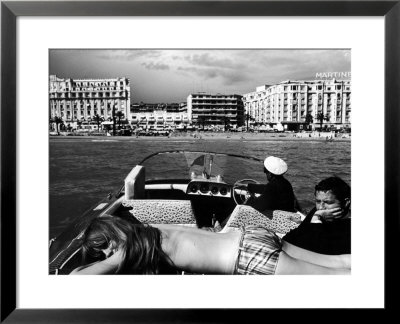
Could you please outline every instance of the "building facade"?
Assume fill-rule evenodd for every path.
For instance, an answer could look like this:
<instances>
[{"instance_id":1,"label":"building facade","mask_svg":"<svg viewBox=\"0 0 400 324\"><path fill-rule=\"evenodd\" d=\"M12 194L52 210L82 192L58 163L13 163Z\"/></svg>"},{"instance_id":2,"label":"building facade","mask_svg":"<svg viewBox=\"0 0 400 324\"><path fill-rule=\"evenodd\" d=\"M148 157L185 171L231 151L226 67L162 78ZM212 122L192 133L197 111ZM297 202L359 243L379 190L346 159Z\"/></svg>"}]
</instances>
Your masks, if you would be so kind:
<instances>
[{"instance_id":1,"label":"building facade","mask_svg":"<svg viewBox=\"0 0 400 324\"><path fill-rule=\"evenodd\" d=\"M128 78L96 79L67 79L59 78L54 75L50 75L49 86L49 100L50 118L59 117L66 123L75 124L79 122L92 120L95 115L99 115L104 120L112 120L113 113L122 112L121 118L129 120L131 116L130 111L130 82Z\"/></svg>"},{"instance_id":2,"label":"building facade","mask_svg":"<svg viewBox=\"0 0 400 324\"><path fill-rule=\"evenodd\" d=\"M145 130L177 129L188 127L190 123L188 116L186 103L161 103L157 104L143 103L136 103L131 105L130 114L131 112L131 122L132 126L141 128Z\"/></svg>"},{"instance_id":3,"label":"building facade","mask_svg":"<svg viewBox=\"0 0 400 324\"><path fill-rule=\"evenodd\" d=\"M351 80L333 80L297 81L285 81L275 85L264 85L256 88L255 92L248 93L243 95L243 100L246 114L253 123L268 125L281 124L287 129L292 130L298 130L303 128L312 117L311 125L316 128L320 123L318 118L322 112L324 118L323 125L339 128L349 128L351 121Z\"/></svg>"},{"instance_id":4,"label":"building facade","mask_svg":"<svg viewBox=\"0 0 400 324\"><path fill-rule=\"evenodd\" d=\"M244 124L244 107L242 97L243 96L234 94L229 95L219 94L198 93L194 94L190 94L187 99L187 108L189 120L195 125L230 126L240 126Z\"/></svg>"}]
</instances>

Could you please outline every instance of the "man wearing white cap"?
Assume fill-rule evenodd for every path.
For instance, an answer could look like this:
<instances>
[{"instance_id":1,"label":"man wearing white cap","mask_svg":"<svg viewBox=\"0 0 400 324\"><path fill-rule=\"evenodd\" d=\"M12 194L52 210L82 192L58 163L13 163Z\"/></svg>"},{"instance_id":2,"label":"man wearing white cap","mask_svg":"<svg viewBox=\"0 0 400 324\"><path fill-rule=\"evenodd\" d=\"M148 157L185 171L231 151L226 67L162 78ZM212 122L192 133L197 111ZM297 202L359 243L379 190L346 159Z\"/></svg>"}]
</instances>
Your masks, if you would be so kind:
<instances>
[{"instance_id":1,"label":"man wearing white cap","mask_svg":"<svg viewBox=\"0 0 400 324\"><path fill-rule=\"evenodd\" d=\"M292 186L289 181L282 176L287 172L288 168L287 164L281 158L270 156L264 160L264 173L266 173L268 182L267 185L251 184L246 185L250 193L262 193L257 199L253 197L246 203L259 211L272 210L282 210L294 212L296 209L296 203L297 203Z\"/></svg>"}]
</instances>

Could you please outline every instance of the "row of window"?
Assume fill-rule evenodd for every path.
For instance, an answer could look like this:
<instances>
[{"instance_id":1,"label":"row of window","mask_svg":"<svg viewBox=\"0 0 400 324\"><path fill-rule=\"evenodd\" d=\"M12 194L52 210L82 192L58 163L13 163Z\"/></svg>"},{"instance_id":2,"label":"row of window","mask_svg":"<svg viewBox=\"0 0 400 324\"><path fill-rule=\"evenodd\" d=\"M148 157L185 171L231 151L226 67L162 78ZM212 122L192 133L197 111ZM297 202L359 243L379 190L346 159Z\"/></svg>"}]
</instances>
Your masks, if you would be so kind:
<instances>
[{"instance_id":1,"label":"row of window","mask_svg":"<svg viewBox=\"0 0 400 324\"><path fill-rule=\"evenodd\" d=\"M53 106L52 109L53 111L57 110L64 111L64 110L69 111L73 111L77 112L79 109L83 115L83 112L97 111L101 109L107 109L111 114L112 110L112 107L108 106L94 106L92 110L91 108L86 109L81 107L73 106L75 107L60 105L59 107ZM124 106L122 105L120 107L122 111L124 108ZM114 108L117 110L117 107Z\"/></svg>"},{"instance_id":2,"label":"row of window","mask_svg":"<svg viewBox=\"0 0 400 324\"><path fill-rule=\"evenodd\" d=\"M341 93L331 92L333 93L321 93L323 92L315 93L292 93L287 92L283 93L277 93L269 94L267 98L266 99L274 98L278 97L279 99L284 98L300 98L304 99L308 96L308 99L316 97L316 96L321 97L323 95L328 97L336 95L337 98L341 98ZM265 93L261 93L253 94L248 96L244 96L244 101L258 100L267 96L268 95L264 92ZM345 93L343 94L349 98L350 98L350 94L349 93Z\"/></svg>"},{"instance_id":3,"label":"row of window","mask_svg":"<svg viewBox=\"0 0 400 324\"><path fill-rule=\"evenodd\" d=\"M219 99L219 100L224 99L239 100L237 99L242 97L240 96L236 97L228 96L216 96L198 95L192 95L192 99L205 99L209 100L214 99Z\"/></svg>"},{"instance_id":4,"label":"row of window","mask_svg":"<svg viewBox=\"0 0 400 324\"><path fill-rule=\"evenodd\" d=\"M197 116L207 117L208 116L213 116L230 117L235 117L238 115L234 114L230 114L216 113L207 113L203 114L197 114ZM193 116L195 116L194 114Z\"/></svg>"},{"instance_id":5,"label":"row of window","mask_svg":"<svg viewBox=\"0 0 400 324\"><path fill-rule=\"evenodd\" d=\"M111 87L118 86L119 86L123 87L125 82L109 81L76 81L74 82L58 82L62 85L71 84L69 85L80 87L89 87L87 86L94 87L100 87L113 86Z\"/></svg>"},{"instance_id":6,"label":"row of window","mask_svg":"<svg viewBox=\"0 0 400 324\"><path fill-rule=\"evenodd\" d=\"M224 110L231 111L243 110L244 106L236 107L230 107L222 106L224 107L207 106L209 107L206 106L202 107L193 107L192 110L193 111L213 110L222 111Z\"/></svg>"},{"instance_id":7,"label":"row of window","mask_svg":"<svg viewBox=\"0 0 400 324\"><path fill-rule=\"evenodd\" d=\"M207 104L218 105L222 105L226 104L231 105L240 105L243 103L240 101L219 101L215 102L207 101L203 101L193 100L192 103L192 105L202 105Z\"/></svg>"},{"instance_id":8,"label":"row of window","mask_svg":"<svg viewBox=\"0 0 400 324\"><path fill-rule=\"evenodd\" d=\"M72 101L67 101L63 102L57 101L51 101L50 104L51 106L56 107L59 103L59 106L65 106L70 107L72 106L77 107L77 106L81 107L85 107L89 108L93 106L93 107L104 106L113 107L111 106L117 107L118 105L121 106L125 106L125 101L94 101L90 103L91 102L83 101L78 102Z\"/></svg>"},{"instance_id":9,"label":"row of window","mask_svg":"<svg viewBox=\"0 0 400 324\"><path fill-rule=\"evenodd\" d=\"M322 107L320 107L316 110L311 109L307 109L307 107L303 107L300 109L297 108L287 109L287 107L283 109L279 109L279 111L270 109L258 110L253 109L248 112L253 116L256 116L266 114L277 112L277 113L281 112L285 113L291 111L294 113L301 112L311 112L315 111L318 112L323 111ZM326 111L328 114L332 112L336 111L336 115L344 111L340 109L333 110L328 108ZM351 111L350 109L346 109L344 112L348 115Z\"/></svg>"},{"instance_id":10,"label":"row of window","mask_svg":"<svg viewBox=\"0 0 400 324\"><path fill-rule=\"evenodd\" d=\"M127 97L127 94L124 92L108 93L110 92L102 93L104 92L96 93L85 93L79 92L81 93L51 93L50 96L51 99L60 98L97 98L118 97Z\"/></svg>"},{"instance_id":11,"label":"row of window","mask_svg":"<svg viewBox=\"0 0 400 324\"><path fill-rule=\"evenodd\" d=\"M88 87L86 88L72 87L71 91L83 91L81 92L90 91L112 91L125 90L125 88L123 87ZM69 91L69 88L66 88L65 91Z\"/></svg>"},{"instance_id":12,"label":"row of window","mask_svg":"<svg viewBox=\"0 0 400 324\"><path fill-rule=\"evenodd\" d=\"M287 115L284 114L282 117L284 118L282 120L280 115L279 117L278 115L278 120L281 121L291 122L296 121L305 122L305 117L307 116L303 115L301 116L300 120L297 120L297 115L291 117ZM263 116L262 118L258 118L257 117L256 122L275 122L276 118L275 119L273 115L269 116ZM338 122L338 123L342 122L342 120L341 116L335 116L337 117L332 120L333 119L329 119L330 122ZM345 116L345 122L349 122L349 116ZM314 117L314 123L318 123L318 122Z\"/></svg>"},{"instance_id":13,"label":"row of window","mask_svg":"<svg viewBox=\"0 0 400 324\"><path fill-rule=\"evenodd\" d=\"M288 104L270 105L266 104L254 105L247 105L246 107L247 111L249 109L261 109L268 110L276 108L281 108L286 109L290 107L291 108L298 109L300 106L302 110L303 109L309 108L311 109L315 107L321 108L323 105L321 101L316 104L312 105L308 105L302 104L303 105L294 104L290 105ZM336 107L337 111L343 108L346 108L346 110L350 109L350 105L346 105L346 107L338 106L336 106L332 103L328 103L328 104L323 106L328 108L328 109Z\"/></svg>"}]
</instances>

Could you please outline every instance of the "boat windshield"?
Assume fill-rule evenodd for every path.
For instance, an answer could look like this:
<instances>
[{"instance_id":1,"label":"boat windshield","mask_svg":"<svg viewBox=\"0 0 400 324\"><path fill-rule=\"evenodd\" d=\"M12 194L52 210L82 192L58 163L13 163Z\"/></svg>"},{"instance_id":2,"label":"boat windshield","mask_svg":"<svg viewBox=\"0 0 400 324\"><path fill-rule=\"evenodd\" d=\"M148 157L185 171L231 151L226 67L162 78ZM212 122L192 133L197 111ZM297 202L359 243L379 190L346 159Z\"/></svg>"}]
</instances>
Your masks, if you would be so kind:
<instances>
[{"instance_id":1,"label":"boat windshield","mask_svg":"<svg viewBox=\"0 0 400 324\"><path fill-rule=\"evenodd\" d=\"M263 160L252 157L248 157L239 155L197 151L167 151L165 152L159 152L151 155L146 158L139 164L145 166L146 178L146 182L168 181L177 180L184 180L188 181L196 178L211 179L217 178L219 181L223 181L231 185L239 179L253 179L261 182L265 181L265 175L263 172Z\"/></svg>"}]
</instances>

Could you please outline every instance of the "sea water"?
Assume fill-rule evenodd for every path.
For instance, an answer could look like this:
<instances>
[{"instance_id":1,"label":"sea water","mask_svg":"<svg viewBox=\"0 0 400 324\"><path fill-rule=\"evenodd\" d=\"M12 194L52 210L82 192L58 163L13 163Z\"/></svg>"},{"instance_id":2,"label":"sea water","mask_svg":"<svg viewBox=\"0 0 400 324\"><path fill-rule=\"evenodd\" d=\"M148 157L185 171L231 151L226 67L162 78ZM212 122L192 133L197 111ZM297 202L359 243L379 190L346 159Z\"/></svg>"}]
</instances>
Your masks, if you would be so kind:
<instances>
[{"instance_id":1,"label":"sea water","mask_svg":"<svg viewBox=\"0 0 400 324\"><path fill-rule=\"evenodd\" d=\"M126 176L135 165L148 155L157 151L174 150L206 150L223 153L232 153L256 157L262 159L269 155L273 155L283 158L288 164L289 169L285 177L291 182L301 206L305 209L309 209L313 206L315 185L324 178L334 175L338 176L350 184L351 176L351 141L335 141L331 142L307 139L301 140L272 138L268 140L209 139L175 138L153 138L115 137L111 139L91 137L50 137L49 173L50 177L50 206L49 210L50 238L61 232L71 220L80 215L94 205L109 193L113 192L121 187ZM168 165L165 165L165 172L169 172Z\"/></svg>"}]
</instances>

